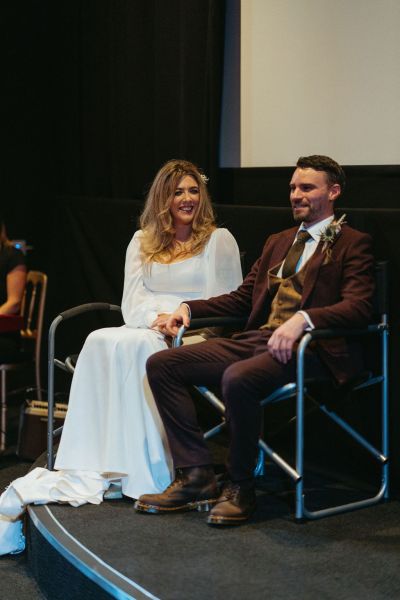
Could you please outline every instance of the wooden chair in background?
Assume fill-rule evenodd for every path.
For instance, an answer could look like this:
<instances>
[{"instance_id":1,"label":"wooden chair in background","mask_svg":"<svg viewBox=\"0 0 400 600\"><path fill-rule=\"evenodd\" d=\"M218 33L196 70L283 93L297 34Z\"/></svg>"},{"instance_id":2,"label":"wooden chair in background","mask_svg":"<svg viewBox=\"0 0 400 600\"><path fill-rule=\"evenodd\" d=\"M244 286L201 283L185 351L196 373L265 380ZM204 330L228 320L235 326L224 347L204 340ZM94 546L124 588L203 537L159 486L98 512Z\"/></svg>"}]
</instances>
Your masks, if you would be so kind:
<instances>
[{"instance_id":1,"label":"wooden chair in background","mask_svg":"<svg viewBox=\"0 0 400 600\"><path fill-rule=\"evenodd\" d=\"M22 339L21 348L10 360L0 365L0 374L1 378L0 389L0 452L6 448L7 413L7 372L12 371L34 368L35 376L35 384L38 399L42 400L42 393L40 371L40 357L44 311L47 288L47 275L38 271L28 271L27 278L23 299L21 305L20 315L22 319L22 326L20 333Z\"/></svg>"}]
</instances>

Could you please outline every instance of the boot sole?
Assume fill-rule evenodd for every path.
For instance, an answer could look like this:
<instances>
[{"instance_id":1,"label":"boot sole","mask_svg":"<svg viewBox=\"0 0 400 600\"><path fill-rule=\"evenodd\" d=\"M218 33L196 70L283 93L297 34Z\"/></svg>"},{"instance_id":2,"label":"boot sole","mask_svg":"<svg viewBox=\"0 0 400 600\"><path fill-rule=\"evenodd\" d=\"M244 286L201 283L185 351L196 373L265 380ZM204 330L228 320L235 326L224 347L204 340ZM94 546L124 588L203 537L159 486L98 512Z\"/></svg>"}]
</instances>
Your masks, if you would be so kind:
<instances>
[{"instance_id":1,"label":"boot sole","mask_svg":"<svg viewBox=\"0 0 400 600\"><path fill-rule=\"evenodd\" d=\"M174 512L183 512L192 510L196 510L200 512L208 512L217 501L217 499L208 499L206 500L198 501L185 504L173 507L166 507L146 504L139 501L135 501L134 507L136 511L141 512L153 514L169 513Z\"/></svg>"},{"instance_id":2,"label":"boot sole","mask_svg":"<svg viewBox=\"0 0 400 600\"><path fill-rule=\"evenodd\" d=\"M214 526L222 526L239 525L246 521L248 521L251 515L244 517L235 517L237 518L229 517L231 518L210 516L207 519L207 524Z\"/></svg>"},{"instance_id":3,"label":"boot sole","mask_svg":"<svg viewBox=\"0 0 400 600\"><path fill-rule=\"evenodd\" d=\"M211 525L220 526L239 525L246 521L250 519L254 512L255 508L246 515L234 517L234 516L230 517L226 517L221 515L209 515L207 519L207 524Z\"/></svg>"}]
</instances>

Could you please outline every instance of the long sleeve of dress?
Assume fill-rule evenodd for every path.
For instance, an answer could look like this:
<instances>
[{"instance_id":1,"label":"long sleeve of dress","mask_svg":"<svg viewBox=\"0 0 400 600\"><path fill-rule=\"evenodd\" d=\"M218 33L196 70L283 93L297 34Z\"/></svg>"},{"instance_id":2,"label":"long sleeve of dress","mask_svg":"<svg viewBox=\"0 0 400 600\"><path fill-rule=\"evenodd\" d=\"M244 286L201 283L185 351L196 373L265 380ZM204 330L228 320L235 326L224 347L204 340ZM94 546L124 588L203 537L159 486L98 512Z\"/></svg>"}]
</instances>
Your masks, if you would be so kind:
<instances>
[{"instance_id":1,"label":"long sleeve of dress","mask_svg":"<svg viewBox=\"0 0 400 600\"><path fill-rule=\"evenodd\" d=\"M143 267L140 254L140 243L141 231L136 231L127 249L125 268L125 277L122 304L122 309L124 320L127 326L143 328L149 327L159 313L166 312L172 312L183 301L187 299L184 295L181 299L176 293L155 294L146 287L143 276ZM221 228L213 232L204 250L201 261L201 269L204 269L204 284L197 298L207 298L236 289L242 280L239 250L234 238L227 229Z\"/></svg>"},{"instance_id":2,"label":"long sleeve of dress","mask_svg":"<svg viewBox=\"0 0 400 600\"><path fill-rule=\"evenodd\" d=\"M205 299L235 290L243 281L241 266L239 249L235 239L229 231L223 227L214 231L209 241L205 251L206 258L205 267L207 270L207 275L205 279L205 288L201 297Z\"/></svg>"},{"instance_id":3,"label":"long sleeve of dress","mask_svg":"<svg viewBox=\"0 0 400 600\"><path fill-rule=\"evenodd\" d=\"M158 312L161 312L160 299L154 296L152 292L146 288L143 277L143 266L140 254L140 238L143 233L139 230L134 235L127 249L125 262L124 285L122 301L122 312L125 324L130 327L149 327L154 319Z\"/></svg>"}]
</instances>

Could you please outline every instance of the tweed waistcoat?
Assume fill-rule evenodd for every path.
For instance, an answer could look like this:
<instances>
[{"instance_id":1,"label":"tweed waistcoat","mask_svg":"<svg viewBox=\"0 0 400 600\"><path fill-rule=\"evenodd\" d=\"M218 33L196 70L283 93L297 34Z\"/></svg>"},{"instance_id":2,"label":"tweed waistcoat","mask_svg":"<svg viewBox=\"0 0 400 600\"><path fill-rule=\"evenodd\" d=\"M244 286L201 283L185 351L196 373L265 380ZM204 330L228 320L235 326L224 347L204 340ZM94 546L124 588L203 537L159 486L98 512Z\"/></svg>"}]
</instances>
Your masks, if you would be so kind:
<instances>
[{"instance_id":1,"label":"tweed waistcoat","mask_svg":"<svg viewBox=\"0 0 400 600\"><path fill-rule=\"evenodd\" d=\"M277 276L276 274L279 270L280 265L270 269L268 273L270 293L274 298L272 302L270 314L267 323L261 326L261 329L266 329L275 330L297 312L300 308L304 282L307 268L307 264L296 273L285 279Z\"/></svg>"}]
</instances>

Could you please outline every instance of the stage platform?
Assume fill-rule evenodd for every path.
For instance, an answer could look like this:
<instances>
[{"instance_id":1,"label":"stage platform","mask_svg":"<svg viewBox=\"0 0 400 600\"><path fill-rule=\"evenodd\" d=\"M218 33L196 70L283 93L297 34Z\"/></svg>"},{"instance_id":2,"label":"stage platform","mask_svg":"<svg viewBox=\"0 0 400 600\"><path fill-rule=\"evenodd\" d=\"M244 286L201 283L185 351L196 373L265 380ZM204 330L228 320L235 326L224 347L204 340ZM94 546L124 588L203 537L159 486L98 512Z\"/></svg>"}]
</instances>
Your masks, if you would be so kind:
<instances>
[{"instance_id":1,"label":"stage platform","mask_svg":"<svg viewBox=\"0 0 400 600\"><path fill-rule=\"evenodd\" d=\"M169 515L149 515L136 513L130 499L107 501L99 506L86 505L77 509L66 505L29 506L27 557L29 566L46 598L57 600L120 598L184 600L263 598L282 599L295 595L299 598L384 599L397 597L400 586L400 503L396 500L359 511L303 524L296 523L293 518L293 492L289 482L270 473L258 485L258 512L247 524L234 528L214 528L205 524L205 513L192 512ZM335 486L338 499L352 492L345 487ZM324 499L316 493L315 500Z\"/></svg>"}]
</instances>

